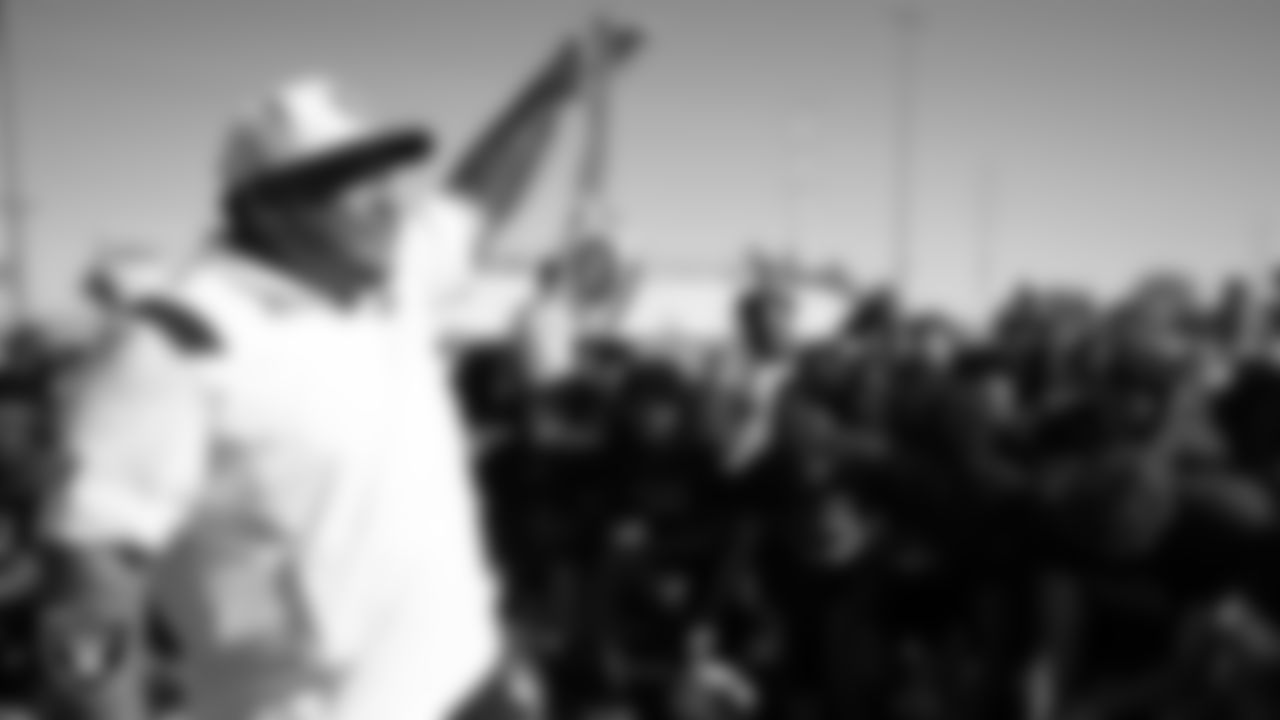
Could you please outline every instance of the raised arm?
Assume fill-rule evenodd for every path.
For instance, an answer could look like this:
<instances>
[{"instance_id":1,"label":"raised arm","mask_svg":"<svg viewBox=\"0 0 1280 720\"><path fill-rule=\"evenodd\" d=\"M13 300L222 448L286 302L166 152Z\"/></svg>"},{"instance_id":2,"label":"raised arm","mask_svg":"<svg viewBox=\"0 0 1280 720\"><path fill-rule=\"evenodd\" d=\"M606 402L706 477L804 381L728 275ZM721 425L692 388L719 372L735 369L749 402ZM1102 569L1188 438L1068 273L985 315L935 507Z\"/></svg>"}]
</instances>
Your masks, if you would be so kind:
<instances>
[{"instance_id":1,"label":"raised arm","mask_svg":"<svg viewBox=\"0 0 1280 720\"><path fill-rule=\"evenodd\" d=\"M433 193L408 216L397 281L404 308L424 309L446 303L454 291L467 285L476 265L492 260L493 239L517 210L547 152L564 110L586 89L587 63L576 38L566 42L479 134L446 177L442 191ZM639 50L641 38L635 30L603 22L593 30L602 50L598 56L605 72L614 72ZM409 319L412 327L421 325L414 319Z\"/></svg>"},{"instance_id":2,"label":"raised arm","mask_svg":"<svg viewBox=\"0 0 1280 720\"><path fill-rule=\"evenodd\" d=\"M565 108L585 91L588 85L589 69L578 38L566 42L501 111L464 153L447 182L452 193L472 204L481 216L484 236L488 236L509 219L519 206L545 156ZM639 50L643 38L635 29L613 23L600 23L595 30L600 52L597 56L605 75L616 71ZM482 257L488 249L483 245L475 249Z\"/></svg>"}]
</instances>

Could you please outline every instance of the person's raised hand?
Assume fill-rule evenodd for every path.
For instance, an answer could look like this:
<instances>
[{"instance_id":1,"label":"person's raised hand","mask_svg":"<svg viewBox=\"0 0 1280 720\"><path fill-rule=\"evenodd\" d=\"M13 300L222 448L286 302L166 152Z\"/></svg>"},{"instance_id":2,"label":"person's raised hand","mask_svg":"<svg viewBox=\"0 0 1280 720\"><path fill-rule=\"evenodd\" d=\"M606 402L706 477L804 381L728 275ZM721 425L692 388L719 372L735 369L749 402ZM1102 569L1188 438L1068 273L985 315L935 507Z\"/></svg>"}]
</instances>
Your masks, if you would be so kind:
<instances>
[{"instance_id":1,"label":"person's raised hand","mask_svg":"<svg viewBox=\"0 0 1280 720\"><path fill-rule=\"evenodd\" d=\"M562 93L569 95L580 93L589 85L592 70L589 65L594 62L600 63L598 68L606 77L611 76L635 57L644 45L644 34L635 26L611 17L603 17L592 24L590 39L594 52L584 52L584 40L581 33L572 35L564 41L551 63L547 65L535 86L553 94Z\"/></svg>"}]
</instances>

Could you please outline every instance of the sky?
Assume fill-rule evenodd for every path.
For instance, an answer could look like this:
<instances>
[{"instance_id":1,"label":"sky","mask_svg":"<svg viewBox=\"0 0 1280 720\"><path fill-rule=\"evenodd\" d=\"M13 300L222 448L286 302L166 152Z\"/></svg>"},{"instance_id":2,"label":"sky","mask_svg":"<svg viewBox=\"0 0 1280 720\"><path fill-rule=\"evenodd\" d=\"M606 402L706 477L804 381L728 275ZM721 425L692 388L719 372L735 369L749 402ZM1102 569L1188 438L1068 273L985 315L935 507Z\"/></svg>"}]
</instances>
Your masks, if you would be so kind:
<instances>
[{"instance_id":1,"label":"sky","mask_svg":"<svg viewBox=\"0 0 1280 720\"><path fill-rule=\"evenodd\" d=\"M31 212L30 265L36 308L57 314L75 306L77 277L97 247L133 241L170 251L200 243L214 225L218 151L230 120L294 75L320 73L334 76L381 116L427 122L442 138L441 167L591 7L608 7L644 26L651 42L618 86L614 189L621 243L656 272L666 270L730 271L748 245L786 246L814 262L838 262L873 280L888 272L894 180L896 41L886 0L9 0L17 63L25 188ZM1271 0L915 0L923 22L918 38L910 172L911 292L924 302L965 311L998 297L1021 278L1072 283L1111 293L1145 270L1174 267L1208 281L1226 272L1256 270L1280 254L1280 4ZM562 237L581 127L569 126L506 247L514 256L536 256Z\"/></svg>"}]
</instances>

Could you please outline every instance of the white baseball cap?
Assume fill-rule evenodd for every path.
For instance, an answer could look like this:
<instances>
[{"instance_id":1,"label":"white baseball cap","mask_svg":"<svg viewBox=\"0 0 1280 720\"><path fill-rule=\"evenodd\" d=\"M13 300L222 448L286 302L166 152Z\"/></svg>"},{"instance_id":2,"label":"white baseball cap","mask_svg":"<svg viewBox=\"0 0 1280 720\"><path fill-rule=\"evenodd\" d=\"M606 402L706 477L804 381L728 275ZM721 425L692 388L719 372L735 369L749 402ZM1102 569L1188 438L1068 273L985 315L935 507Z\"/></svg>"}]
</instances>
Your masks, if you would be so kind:
<instances>
[{"instance_id":1,"label":"white baseball cap","mask_svg":"<svg viewBox=\"0 0 1280 720\"><path fill-rule=\"evenodd\" d=\"M424 160L434 148L434 136L425 127L374 125L353 109L333 81L321 76L311 76L287 83L252 112L234 124L226 146L222 169L224 189L231 194L255 193L313 183L343 183Z\"/></svg>"}]
</instances>

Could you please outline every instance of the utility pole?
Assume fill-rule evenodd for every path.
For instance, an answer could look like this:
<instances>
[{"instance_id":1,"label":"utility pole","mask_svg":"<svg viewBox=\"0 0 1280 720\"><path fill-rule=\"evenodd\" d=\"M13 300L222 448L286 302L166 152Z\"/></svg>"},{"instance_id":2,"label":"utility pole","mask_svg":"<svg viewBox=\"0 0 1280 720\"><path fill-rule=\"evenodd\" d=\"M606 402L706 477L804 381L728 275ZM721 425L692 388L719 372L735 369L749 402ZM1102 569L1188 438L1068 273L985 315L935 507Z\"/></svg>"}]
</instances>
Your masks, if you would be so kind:
<instances>
[{"instance_id":1,"label":"utility pole","mask_svg":"<svg viewBox=\"0 0 1280 720\"><path fill-rule=\"evenodd\" d=\"M997 168L989 163L981 169L977 180L975 253L977 285L980 305L987 306L993 304L995 297L995 287L999 281L999 245L1000 217L1002 210L1002 188Z\"/></svg>"},{"instance_id":2,"label":"utility pole","mask_svg":"<svg viewBox=\"0 0 1280 720\"><path fill-rule=\"evenodd\" d=\"M900 293L906 294L910 291L915 235L914 219L915 207L914 179L916 118L917 44L922 22L919 10L905 1L895 4L891 10L894 42L897 52L894 64L894 121L892 149L893 155L893 181L891 190L890 239L892 283Z\"/></svg>"},{"instance_id":3,"label":"utility pole","mask_svg":"<svg viewBox=\"0 0 1280 720\"><path fill-rule=\"evenodd\" d=\"M8 297L7 320L10 325L25 320L27 315L25 277L25 261L27 221L24 192L23 161L19 123L16 33L14 25L15 14L10 0L0 0L0 111L4 112L0 120L0 182L3 188L3 206L5 243L0 261Z\"/></svg>"},{"instance_id":4,"label":"utility pole","mask_svg":"<svg viewBox=\"0 0 1280 720\"><path fill-rule=\"evenodd\" d=\"M806 121L796 115L783 115L779 148L779 182L781 221L778 252L783 256L798 258L804 254L807 238L807 227L805 214L807 201L806 163L808 158Z\"/></svg>"},{"instance_id":5,"label":"utility pole","mask_svg":"<svg viewBox=\"0 0 1280 720\"><path fill-rule=\"evenodd\" d=\"M613 124L612 111L612 87L605 70L600 43L601 34L596 30L608 20L605 10L597 8L590 15L582 39L581 50L587 60L588 71L585 110L585 146L578 178L578 194L575 223L576 240L589 236L605 238L614 230L611 202Z\"/></svg>"},{"instance_id":6,"label":"utility pole","mask_svg":"<svg viewBox=\"0 0 1280 720\"><path fill-rule=\"evenodd\" d=\"M1255 230L1254 247L1256 269L1266 273L1270 272L1275 254L1273 244L1274 240L1272 223L1270 217L1263 217L1258 220Z\"/></svg>"}]
</instances>

